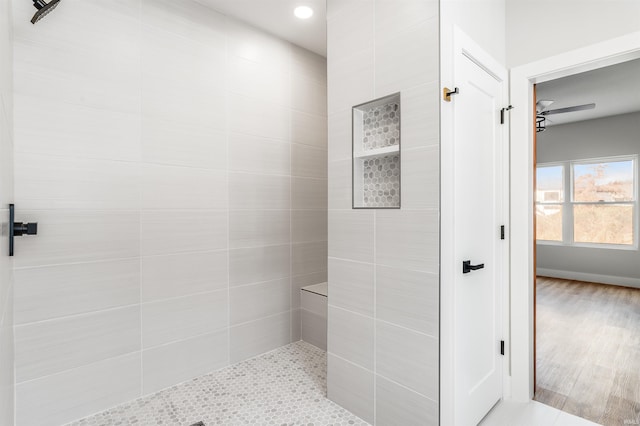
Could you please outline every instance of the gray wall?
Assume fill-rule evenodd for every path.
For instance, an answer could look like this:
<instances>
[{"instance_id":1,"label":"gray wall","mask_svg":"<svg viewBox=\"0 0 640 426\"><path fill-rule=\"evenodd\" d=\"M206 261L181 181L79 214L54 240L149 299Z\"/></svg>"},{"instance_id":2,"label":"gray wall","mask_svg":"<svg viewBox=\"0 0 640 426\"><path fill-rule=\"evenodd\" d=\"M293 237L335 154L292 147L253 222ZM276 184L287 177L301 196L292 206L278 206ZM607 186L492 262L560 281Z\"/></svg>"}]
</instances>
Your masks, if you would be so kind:
<instances>
[{"instance_id":1,"label":"gray wall","mask_svg":"<svg viewBox=\"0 0 640 426\"><path fill-rule=\"evenodd\" d=\"M507 66L513 67L624 35L640 31L640 2L633 0L595 0L591 1L575 0L518 0L506 2L507 42Z\"/></svg>"},{"instance_id":2,"label":"gray wall","mask_svg":"<svg viewBox=\"0 0 640 426\"><path fill-rule=\"evenodd\" d=\"M8 215L7 204L13 202L13 172L12 168L13 160L13 128L12 124L13 108L13 73L12 24L11 19L12 9L10 0L0 0L0 224L2 231L0 235L0 426L8 426L13 425L14 411L14 360L13 337L13 270L12 258L8 257Z\"/></svg>"},{"instance_id":3,"label":"gray wall","mask_svg":"<svg viewBox=\"0 0 640 426\"><path fill-rule=\"evenodd\" d=\"M40 222L40 236L19 241L16 263L15 324L18 425L61 424L175 384L299 339L299 286L326 281L327 232L326 205L326 60L189 0L67 0L35 27L28 22L34 10L30 1L14 0L15 64L15 172L16 200L22 219Z\"/></svg>"},{"instance_id":4,"label":"gray wall","mask_svg":"<svg viewBox=\"0 0 640 426\"><path fill-rule=\"evenodd\" d=\"M329 266L328 397L371 423L378 425L434 425L438 423L439 231L439 21L437 1L411 0L329 0L328 6L329 152ZM351 210L351 106L401 91L402 210Z\"/></svg>"},{"instance_id":5,"label":"gray wall","mask_svg":"<svg viewBox=\"0 0 640 426\"><path fill-rule=\"evenodd\" d=\"M568 124L548 127L546 131L538 135L538 163L634 154L640 155L640 113L628 114ZM539 269L559 271L554 273L545 272L547 275L588 280L587 274L601 275L600 280L614 284L640 286L640 250L622 250L555 246L538 244L537 260Z\"/></svg>"}]
</instances>

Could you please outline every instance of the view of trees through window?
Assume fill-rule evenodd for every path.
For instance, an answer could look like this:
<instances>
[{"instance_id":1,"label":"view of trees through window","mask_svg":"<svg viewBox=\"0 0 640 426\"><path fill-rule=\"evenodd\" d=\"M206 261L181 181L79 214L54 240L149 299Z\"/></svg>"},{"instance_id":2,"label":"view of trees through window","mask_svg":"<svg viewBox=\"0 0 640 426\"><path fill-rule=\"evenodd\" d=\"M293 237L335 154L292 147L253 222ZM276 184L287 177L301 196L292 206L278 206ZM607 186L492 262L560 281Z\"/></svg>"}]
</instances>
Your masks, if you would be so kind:
<instances>
[{"instance_id":1,"label":"view of trees through window","mask_svg":"<svg viewBox=\"0 0 640 426\"><path fill-rule=\"evenodd\" d=\"M570 225L573 229L573 241L564 242L627 245L634 245L634 215L636 210L635 159L612 160L608 161L569 163L561 165L545 166L538 167L536 196L537 238L542 240L563 242L563 226ZM565 185L565 166L570 168L569 185ZM566 200L564 196L565 190L571 190L571 200Z\"/></svg>"}]
</instances>

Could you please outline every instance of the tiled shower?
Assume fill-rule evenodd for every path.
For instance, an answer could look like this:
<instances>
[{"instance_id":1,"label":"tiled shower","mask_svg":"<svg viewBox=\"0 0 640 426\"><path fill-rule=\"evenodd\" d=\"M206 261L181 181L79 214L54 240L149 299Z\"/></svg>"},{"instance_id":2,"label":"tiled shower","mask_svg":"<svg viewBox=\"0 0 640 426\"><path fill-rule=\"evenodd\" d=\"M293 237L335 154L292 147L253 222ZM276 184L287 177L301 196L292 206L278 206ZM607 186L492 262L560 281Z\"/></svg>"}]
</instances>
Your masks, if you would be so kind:
<instances>
[{"instance_id":1,"label":"tiled shower","mask_svg":"<svg viewBox=\"0 0 640 426\"><path fill-rule=\"evenodd\" d=\"M160 392L163 403L172 404L167 388L190 389L216 380L201 377L215 371L238 373L234 366L279 365L276 356L308 362L309 386L352 413L323 401L326 413L346 421L354 415L371 424L437 424L438 396L438 2L371 0L328 0L328 59L190 0L66 0L41 24L31 25L31 0L0 0L2 125L0 185L4 228L6 203L15 202L18 220L39 223L38 237L18 239L14 259L2 252L2 280L0 284L0 425L61 425L121 405L114 413L128 413L134 399ZM364 112L380 118L369 122L361 163L365 206L354 204L353 107L392 95L398 97ZM318 304L301 306L300 288L328 282L328 296ZM315 335L306 339L328 352L299 343L306 323ZM136 404L153 407L152 398Z\"/></svg>"},{"instance_id":2,"label":"tiled shower","mask_svg":"<svg viewBox=\"0 0 640 426\"><path fill-rule=\"evenodd\" d=\"M271 36L192 1L66 1L41 24L34 26L25 18L33 12L29 1L13 0L13 24L15 116L15 203L20 220L39 222L39 236L16 242L14 313L15 325L16 423L20 425L61 424L162 389L299 340L299 287L326 281L327 230L326 207L326 61L322 57Z\"/></svg>"}]
</instances>

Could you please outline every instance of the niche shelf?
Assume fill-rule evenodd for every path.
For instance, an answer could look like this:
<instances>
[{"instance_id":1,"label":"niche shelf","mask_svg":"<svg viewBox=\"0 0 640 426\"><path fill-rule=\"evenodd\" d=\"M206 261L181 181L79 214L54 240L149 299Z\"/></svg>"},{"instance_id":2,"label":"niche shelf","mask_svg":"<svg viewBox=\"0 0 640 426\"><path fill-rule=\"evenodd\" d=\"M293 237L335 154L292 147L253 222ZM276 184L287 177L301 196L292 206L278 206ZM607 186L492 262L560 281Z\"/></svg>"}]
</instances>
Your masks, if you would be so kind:
<instances>
[{"instance_id":1,"label":"niche shelf","mask_svg":"<svg viewBox=\"0 0 640 426\"><path fill-rule=\"evenodd\" d=\"M400 92L352 107L353 183L353 209L387 209L400 208L401 178L400 144L401 138L401 113Z\"/></svg>"}]
</instances>

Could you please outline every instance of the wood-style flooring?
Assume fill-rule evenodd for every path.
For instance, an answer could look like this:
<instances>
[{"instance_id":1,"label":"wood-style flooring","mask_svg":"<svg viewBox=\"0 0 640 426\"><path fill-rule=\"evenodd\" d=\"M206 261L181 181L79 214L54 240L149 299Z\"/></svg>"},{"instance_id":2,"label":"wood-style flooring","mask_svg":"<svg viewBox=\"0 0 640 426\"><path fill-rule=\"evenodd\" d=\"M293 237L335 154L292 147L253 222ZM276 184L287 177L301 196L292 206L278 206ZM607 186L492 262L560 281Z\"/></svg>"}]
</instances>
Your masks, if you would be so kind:
<instances>
[{"instance_id":1,"label":"wood-style flooring","mask_svg":"<svg viewBox=\"0 0 640 426\"><path fill-rule=\"evenodd\" d=\"M583 418L605 425L640 425L640 289L636 289L552 278L537 277L537 383L535 400Z\"/></svg>"}]
</instances>

